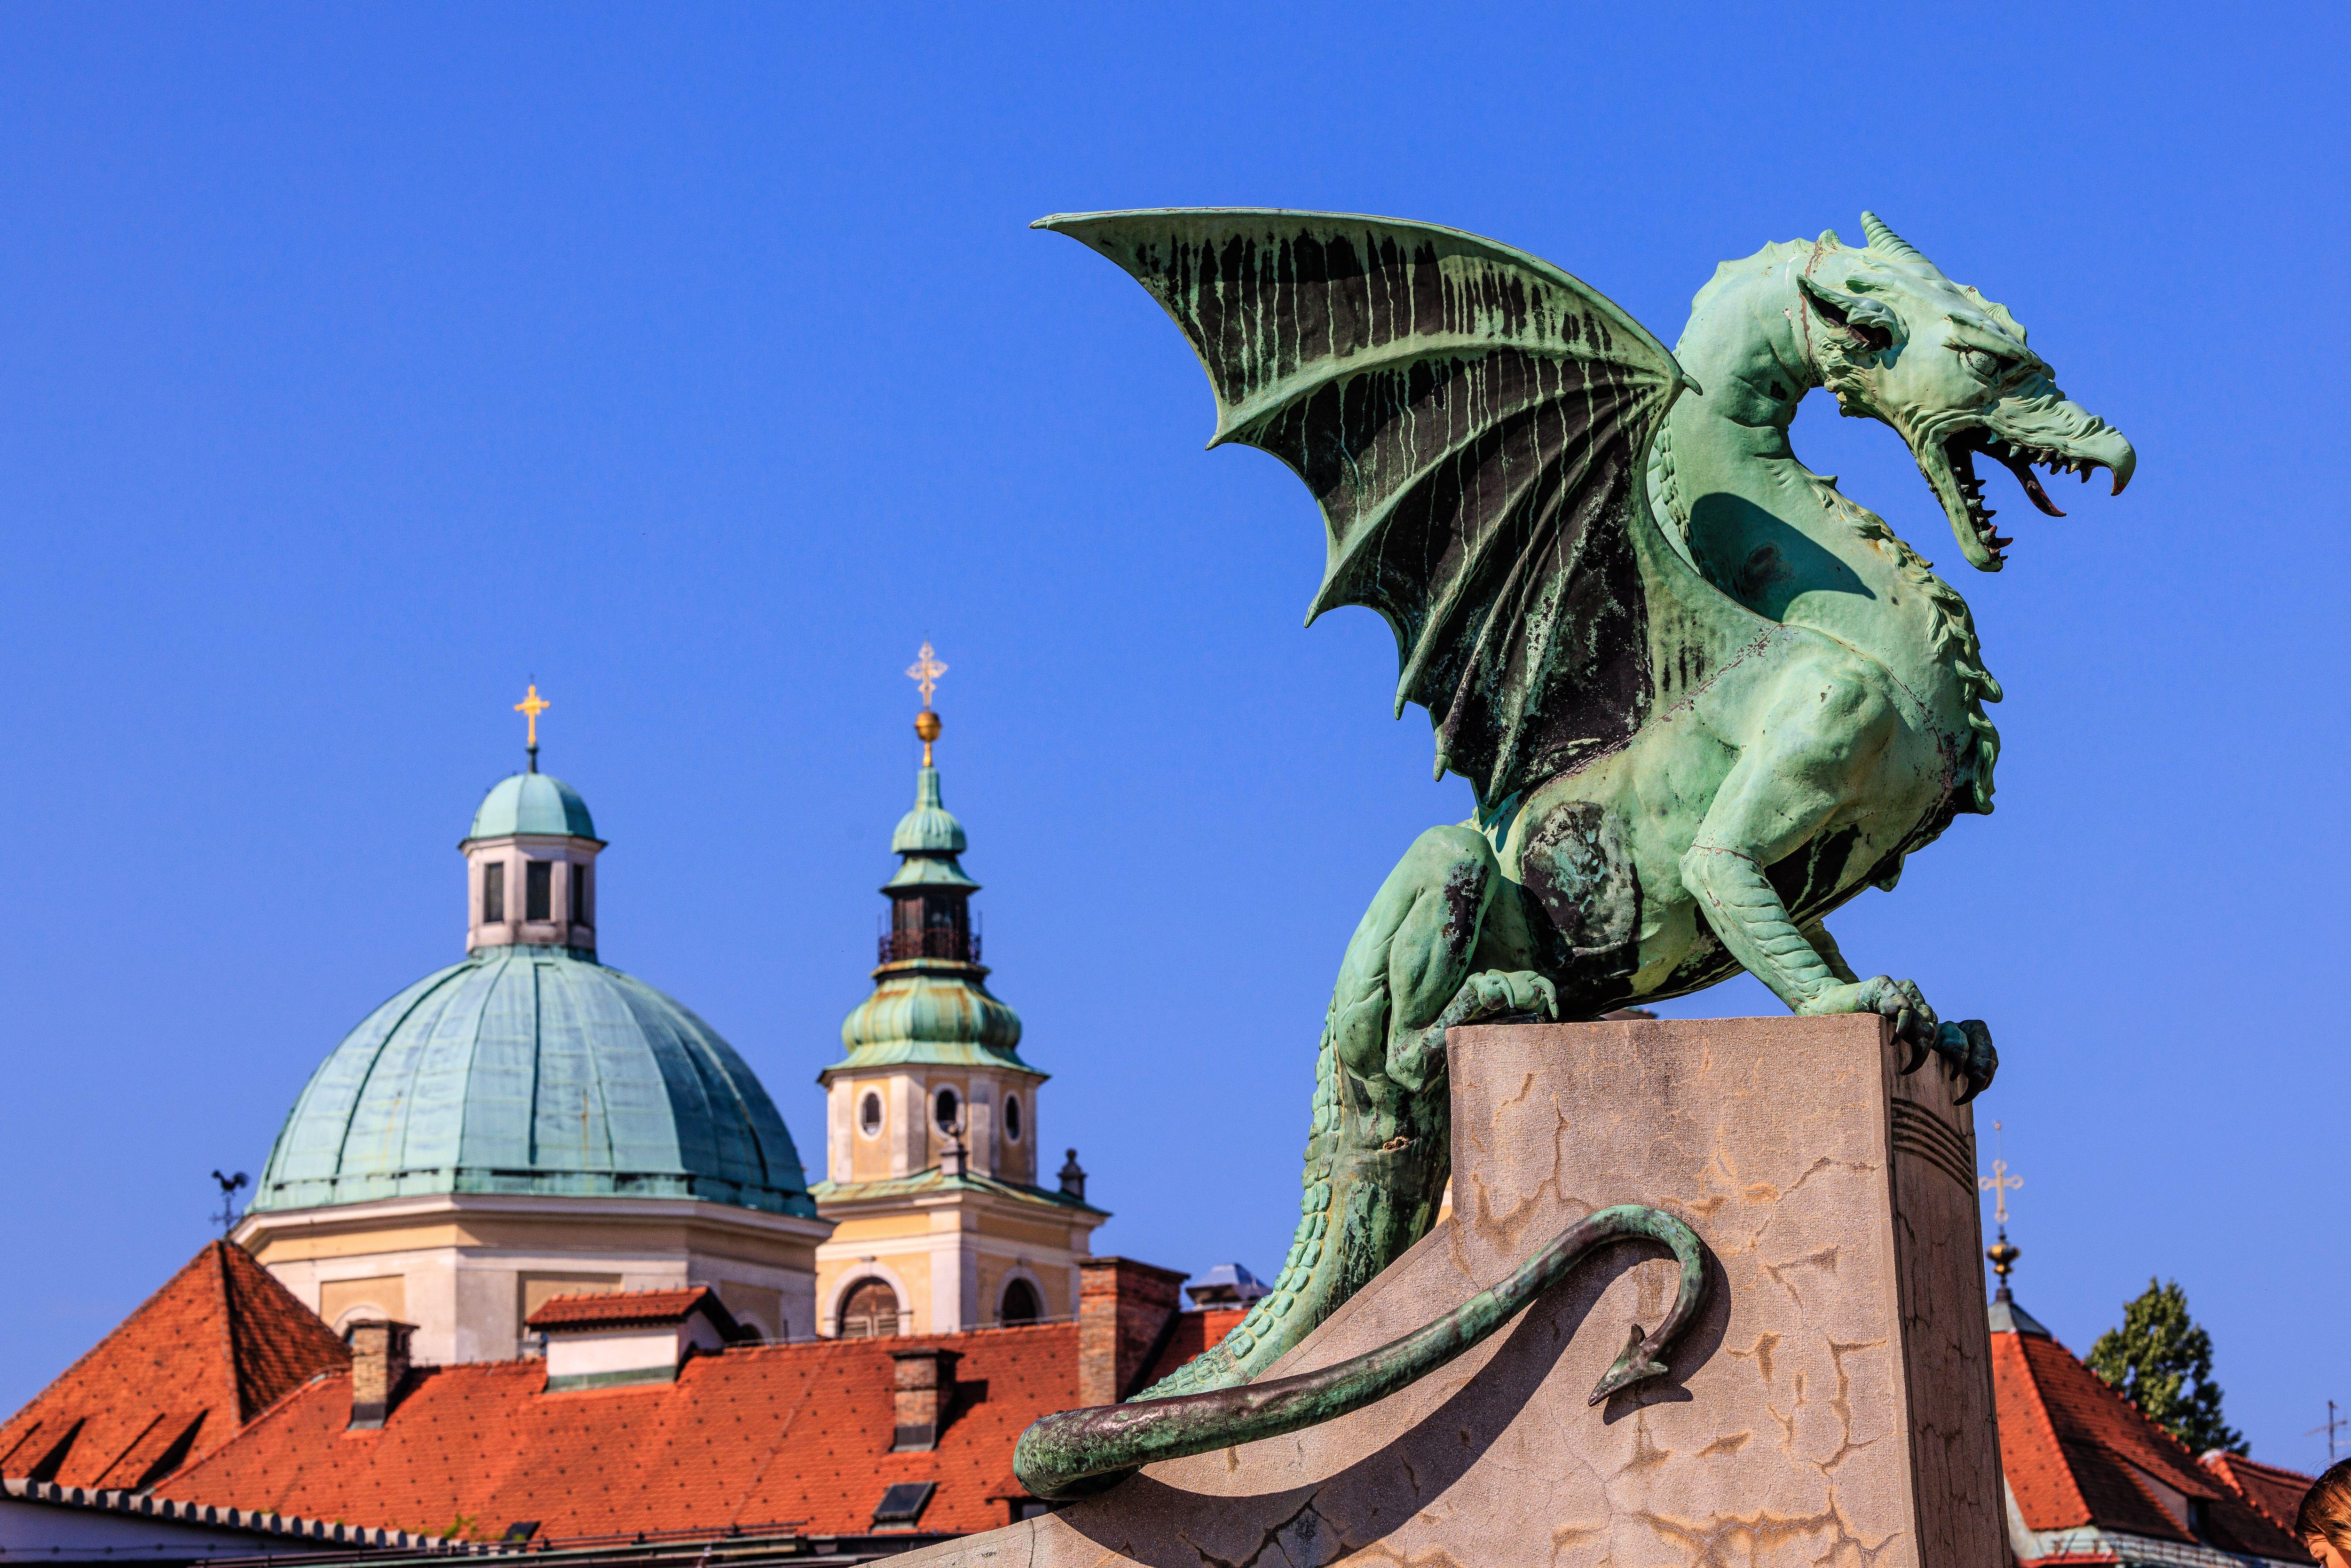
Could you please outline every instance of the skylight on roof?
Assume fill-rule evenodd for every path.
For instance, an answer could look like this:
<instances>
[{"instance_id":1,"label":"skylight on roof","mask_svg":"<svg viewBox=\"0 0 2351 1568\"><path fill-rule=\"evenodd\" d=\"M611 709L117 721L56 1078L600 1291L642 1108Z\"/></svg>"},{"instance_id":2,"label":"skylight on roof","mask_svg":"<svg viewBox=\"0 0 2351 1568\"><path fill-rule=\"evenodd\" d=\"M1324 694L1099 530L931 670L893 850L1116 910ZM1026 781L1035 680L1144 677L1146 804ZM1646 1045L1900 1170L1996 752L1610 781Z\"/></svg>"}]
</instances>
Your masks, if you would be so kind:
<instances>
[{"instance_id":1,"label":"skylight on roof","mask_svg":"<svg viewBox=\"0 0 2351 1568\"><path fill-rule=\"evenodd\" d=\"M929 1481L894 1483L887 1489L872 1515L873 1525L913 1525L925 1509L935 1489L935 1483Z\"/></svg>"}]
</instances>

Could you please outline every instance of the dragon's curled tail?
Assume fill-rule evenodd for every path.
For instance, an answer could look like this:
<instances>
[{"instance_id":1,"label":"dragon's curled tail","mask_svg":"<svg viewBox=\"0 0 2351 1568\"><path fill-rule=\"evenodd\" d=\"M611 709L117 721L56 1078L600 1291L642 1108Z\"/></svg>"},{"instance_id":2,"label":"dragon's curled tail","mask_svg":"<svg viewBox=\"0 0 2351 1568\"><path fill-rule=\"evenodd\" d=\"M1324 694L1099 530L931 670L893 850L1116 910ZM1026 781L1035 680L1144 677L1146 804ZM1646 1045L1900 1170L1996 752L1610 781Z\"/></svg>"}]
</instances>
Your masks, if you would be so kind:
<instances>
[{"instance_id":1,"label":"dragon's curled tail","mask_svg":"<svg viewBox=\"0 0 2351 1568\"><path fill-rule=\"evenodd\" d=\"M1592 1250L1611 1242L1642 1237L1668 1245L1680 1266L1679 1289L1665 1321L1646 1334L1635 1323L1625 1348L1589 1396L1593 1406L1623 1388L1664 1374L1663 1354L1688 1325L1705 1292L1699 1241L1684 1223L1655 1208L1629 1204L1599 1210L1574 1224L1504 1281L1416 1331L1359 1356L1314 1372L1264 1383L1063 1412L1044 1416L1025 1430L1016 1448L1014 1474L1032 1494L1050 1500L1090 1495L1144 1464L1282 1435L1347 1415L1403 1388L1473 1348L1522 1310Z\"/></svg>"}]
</instances>

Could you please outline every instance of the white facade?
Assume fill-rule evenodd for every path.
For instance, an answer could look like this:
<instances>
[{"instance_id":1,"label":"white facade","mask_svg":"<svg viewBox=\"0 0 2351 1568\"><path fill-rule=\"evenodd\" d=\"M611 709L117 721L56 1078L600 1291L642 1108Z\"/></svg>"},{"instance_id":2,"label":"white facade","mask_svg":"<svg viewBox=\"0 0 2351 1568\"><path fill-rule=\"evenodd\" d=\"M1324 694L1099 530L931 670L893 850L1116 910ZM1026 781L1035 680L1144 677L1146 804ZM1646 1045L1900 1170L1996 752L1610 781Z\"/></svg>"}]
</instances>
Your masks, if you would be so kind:
<instances>
[{"instance_id":1,"label":"white facade","mask_svg":"<svg viewBox=\"0 0 2351 1568\"><path fill-rule=\"evenodd\" d=\"M247 1214L233 1235L296 1296L340 1332L361 1318L384 1318L416 1325L411 1351L417 1363L434 1364L511 1358L532 1352L522 1323L529 1312L553 1295L709 1286L738 1322L770 1340L809 1337L817 1323L816 1248L832 1228L829 1222L690 1198L456 1194Z\"/></svg>"}]
</instances>

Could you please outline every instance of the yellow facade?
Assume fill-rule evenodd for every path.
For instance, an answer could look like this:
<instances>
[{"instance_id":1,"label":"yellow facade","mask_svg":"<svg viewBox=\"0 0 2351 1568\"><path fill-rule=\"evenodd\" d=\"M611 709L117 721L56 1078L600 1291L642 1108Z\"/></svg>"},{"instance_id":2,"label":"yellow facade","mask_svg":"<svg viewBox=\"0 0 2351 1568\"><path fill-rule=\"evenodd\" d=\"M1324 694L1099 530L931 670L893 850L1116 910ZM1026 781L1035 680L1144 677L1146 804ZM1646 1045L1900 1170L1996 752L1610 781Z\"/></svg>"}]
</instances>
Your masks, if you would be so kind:
<instances>
[{"instance_id":1,"label":"yellow facade","mask_svg":"<svg viewBox=\"0 0 2351 1568\"><path fill-rule=\"evenodd\" d=\"M895 1297L901 1333L947 1333L1003 1322L1008 1307L1031 1307L1043 1318L1069 1317L1076 1312L1077 1264L1103 1213L1038 1184L1040 1125L1036 1101L1042 1075L1016 1069L908 1064L885 1071L828 1070L828 1182L816 1192L820 1214L836 1228L816 1250L818 1333L840 1333L842 1308L862 1281L878 1281ZM1015 1281L1027 1284L1031 1300L1007 1301ZM944 1091L959 1114L941 1121Z\"/></svg>"}]
</instances>

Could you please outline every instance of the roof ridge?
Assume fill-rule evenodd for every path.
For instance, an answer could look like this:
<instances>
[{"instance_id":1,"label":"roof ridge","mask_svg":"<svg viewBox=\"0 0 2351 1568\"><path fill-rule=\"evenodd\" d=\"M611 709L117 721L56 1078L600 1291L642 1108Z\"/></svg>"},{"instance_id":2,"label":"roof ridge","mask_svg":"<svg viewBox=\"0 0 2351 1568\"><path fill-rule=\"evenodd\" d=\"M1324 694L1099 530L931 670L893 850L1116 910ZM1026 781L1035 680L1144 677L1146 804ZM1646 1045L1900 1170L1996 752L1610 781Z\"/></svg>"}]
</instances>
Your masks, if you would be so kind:
<instances>
[{"instance_id":1,"label":"roof ridge","mask_svg":"<svg viewBox=\"0 0 2351 1568\"><path fill-rule=\"evenodd\" d=\"M106 1334L47 1382L34 1396L0 1424L0 1431L4 1431L60 1384L99 1354L110 1342L124 1332L132 1322L166 1295L187 1275L201 1265L213 1244L209 1243L201 1250L147 1296Z\"/></svg>"},{"instance_id":2,"label":"roof ridge","mask_svg":"<svg viewBox=\"0 0 2351 1568\"><path fill-rule=\"evenodd\" d=\"M2295 1470L2252 1459L2249 1455L2214 1449L2210 1462L2199 1458L2199 1467L2217 1474L2232 1495L2262 1518L2290 1536L2294 1535L2298 1520L2290 1520L2272 1511L2263 1500L2244 1486L2231 1471L2234 1465L2266 1473L2270 1478L2304 1483L2305 1488L2314 1483L2314 1479Z\"/></svg>"},{"instance_id":3,"label":"roof ridge","mask_svg":"<svg viewBox=\"0 0 2351 1568\"><path fill-rule=\"evenodd\" d=\"M610 1302L613 1300L634 1300L642 1295L690 1295L695 1291L706 1291L711 1286L645 1286L640 1291L566 1291L560 1295L552 1295L538 1304L544 1308L549 1302L587 1302L590 1299L599 1302Z\"/></svg>"},{"instance_id":4,"label":"roof ridge","mask_svg":"<svg viewBox=\"0 0 2351 1568\"><path fill-rule=\"evenodd\" d=\"M2177 1436L2149 1415L2133 1399L2113 1385L2085 1362L2077 1362L2103 1392L2116 1400L2134 1416L2143 1428L2159 1435L2177 1453L2169 1457L2182 1459L2188 1470L2209 1485L2215 1485L2208 1479L2210 1473L2194 1454Z\"/></svg>"},{"instance_id":5,"label":"roof ridge","mask_svg":"<svg viewBox=\"0 0 2351 1568\"><path fill-rule=\"evenodd\" d=\"M237 1339L238 1305L226 1249L229 1243L225 1239L208 1246L217 1268L217 1284L221 1303L221 1332L224 1343L223 1363L229 1385L228 1392L236 1425L242 1427L251 1414Z\"/></svg>"},{"instance_id":6,"label":"roof ridge","mask_svg":"<svg viewBox=\"0 0 2351 1568\"><path fill-rule=\"evenodd\" d=\"M350 1349L323 1320L240 1245L224 1241L222 1255L224 1291L228 1304L231 1368L239 1402L239 1425L276 1402L288 1387L300 1385L318 1371L349 1364Z\"/></svg>"}]
</instances>

